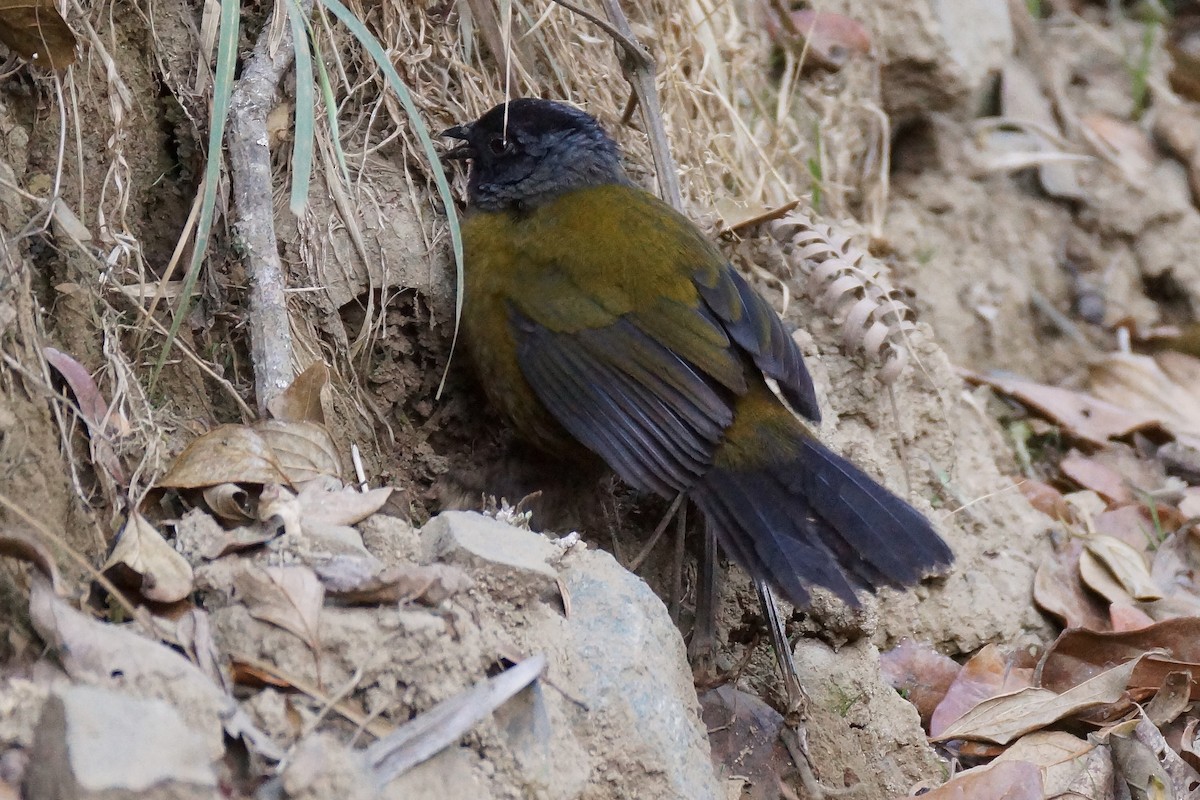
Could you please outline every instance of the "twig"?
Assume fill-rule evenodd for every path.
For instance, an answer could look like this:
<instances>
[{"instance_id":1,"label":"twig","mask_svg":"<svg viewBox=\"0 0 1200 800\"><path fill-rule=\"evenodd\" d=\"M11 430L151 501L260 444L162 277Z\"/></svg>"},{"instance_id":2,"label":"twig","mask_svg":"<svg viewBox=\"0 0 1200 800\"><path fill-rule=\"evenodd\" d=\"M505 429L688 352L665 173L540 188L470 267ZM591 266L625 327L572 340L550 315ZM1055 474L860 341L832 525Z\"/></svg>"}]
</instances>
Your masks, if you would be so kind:
<instances>
[{"instance_id":1,"label":"twig","mask_svg":"<svg viewBox=\"0 0 1200 800\"><path fill-rule=\"evenodd\" d=\"M617 45L623 73L636 95L650 142L660 193L663 199L679 211L684 211L678 175L670 150L654 80L656 64L645 47L637 40L618 0L602 0L609 22L565 0L552 0L557 4L597 25L612 37Z\"/></svg>"},{"instance_id":2,"label":"twig","mask_svg":"<svg viewBox=\"0 0 1200 800\"><path fill-rule=\"evenodd\" d=\"M665 530L668 524L678 510L686 494L681 492L677 495L644 547L629 564L627 569L632 572L637 572L650 553Z\"/></svg>"},{"instance_id":3,"label":"twig","mask_svg":"<svg viewBox=\"0 0 1200 800\"><path fill-rule=\"evenodd\" d=\"M235 227L251 284L249 320L257 404L260 412L265 416L268 402L289 385L294 377L292 362L292 341L286 302L286 273L279 254L275 231L271 164L266 119L275 102L276 88L293 61L291 28L272 14L261 33L250 58L231 96L228 144ZM311 10L311 0L300 0L303 14ZM277 28L280 33L274 42L271 32Z\"/></svg>"}]
</instances>

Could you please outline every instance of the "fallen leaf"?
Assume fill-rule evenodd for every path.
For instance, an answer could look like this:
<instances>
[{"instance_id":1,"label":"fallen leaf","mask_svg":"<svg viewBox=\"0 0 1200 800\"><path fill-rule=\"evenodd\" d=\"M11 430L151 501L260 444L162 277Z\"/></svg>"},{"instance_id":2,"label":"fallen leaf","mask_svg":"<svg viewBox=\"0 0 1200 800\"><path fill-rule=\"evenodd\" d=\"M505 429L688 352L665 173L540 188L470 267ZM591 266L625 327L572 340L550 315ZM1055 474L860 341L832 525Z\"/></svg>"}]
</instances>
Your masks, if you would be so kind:
<instances>
[{"instance_id":1,"label":"fallen leaf","mask_svg":"<svg viewBox=\"0 0 1200 800\"><path fill-rule=\"evenodd\" d=\"M384 567L377 561L349 556L337 556L316 567L316 573L330 595L345 603L363 605L403 603L417 601L435 607L453 596L474 586L474 581L459 567L447 564L414 565L402 564Z\"/></svg>"},{"instance_id":2,"label":"fallen leaf","mask_svg":"<svg viewBox=\"0 0 1200 800\"><path fill-rule=\"evenodd\" d=\"M1148 800L1167 800L1176 795L1169 793L1170 779L1151 749L1147 745L1133 737L1132 730L1136 720L1116 727L1109 732L1108 741L1118 775L1128 785L1133 797Z\"/></svg>"},{"instance_id":3,"label":"fallen leaf","mask_svg":"<svg viewBox=\"0 0 1200 800\"><path fill-rule=\"evenodd\" d=\"M322 475L339 476L341 472L340 458L331 435L325 426L311 422L287 422L275 420L267 420L255 425L255 429L271 447L290 484L295 485Z\"/></svg>"},{"instance_id":4,"label":"fallen leaf","mask_svg":"<svg viewBox=\"0 0 1200 800\"><path fill-rule=\"evenodd\" d=\"M931 738L939 737L949 727L983 702L993 697L1031 686L1033 668L1018 666L1012 654L1004 654L996 644L988 644L964 664L931 716L929 728Z\"/></svg>"},{"instance_id":5,"label":"fallen leaf","mask_svg":"<svg viewBox=\"0 0 1200 800\"><path fill-rule=\"evenodd\" d=\"M1089 366L1088 377L1090 389L1097 398L1154 419L1174 434L1200 435L1200 385L1177 382L1176 377L1167 373L1156 358L1130 353L1115 352L1107 354ZM1170 356L1170 362L1179 377L1185 376L1190 370L1188 364L1197 360L1179 353L1162 353L1160 357Z\"/></svg>"},{"instance_id":6,"label":"fallen leaf","mask_svg":"<svg viewBox=\"0 0 1200 800\"><path fill-rule=\"evenodd\" d=\"M1045 611L1061 620L1067 628L1085 628L1095 630L1107 630L1109 626L1107 604L1086 588L1080 574L1080 562L1084 545L1077 539L1073 539L1054 553L1052 557L1041 562L1035 574L1034 591L1034 600Z\"/></svg>"},{"instance_id":7,"label":"fallen leaf","mask_svg":"<svg viewBox=\"0 0 1200 800\"><path fill-rule=\"evenodd\" d=\"M195 587L191 565L167 542L153 525L135 510L130 515L117 537L112 553L101 570L118 585L131 588L150 601L172 603L185 599Z\"/></svg>"},{"instance_id":8,"label":"fallen leaf","mask_svg":"<svg viewBox=\"0 0 1200 800\"><path fill-rule=\"evenodd\" d=\"M1137 607L1123 603L1111 603L1109 610L1111 629L1117 632L1122 632L1136 630L1152 625L1156 620Z\"/></svg>"},{"instance_id":9,"label":"fallen leaf","mask_svg":"<svg viewBox=\"0 0 1200 800\"><path fill-rule=\"evenodd\" d=\"M236 524L243 524L255 519L250 507L250 495L243 487L234 483L223 483L203 489L203 495L205 503L210 510L225 522Z\"/></svg>"},{"instance_id":10,"label":"fallen leaf","mask_svg":"<svg viewBox=\"0 0 1200 800\"><path fill-rule=\"evenodd\" d=\"M1048 649L1039 668L1040 685L1054 690L1061 691L1105 672L1114 664L1138 664L1128 685L1130 689L1144 690L1147 695L1160 689L1171 672L1190 672L1192 676L1200 676L1200 618L1181 618L1162 621L1146 628L1125 632L1101 632L1078 629L1065 630ZM1190 695L1193 700L1200 699L1200 684L1193 682Z\"/></svg>"},{"instance_id":11,"label":"fallen leaf","mask_svg":"<svg viewBox=\"0 0 1200 800\"><path fill-rule=\"evenodd\" d=\"M50 347L43 347L43 357L65 379L75 398L79 413L89 432L90 445L94 459L104 467L116 483L123 484L127 479L126 472L112 445L112 439L129 435L132 429L129 423L119 410L110 407L87 369L69 355ZM0 9L5 1L0 0Z\"/></svg>"},{"instance_id":12,"label":"fallen leaf","mask_svg":"<svg viewBox=\"0 0 1200 800\"><path fill-rule=\"evenodd\" d=\"M805 54L810 66L825 69L838 70L853 58L868 55L871 47L871 38L864 25L849 17L838 13L801 9L790 12L785 23L773 11L768 13L766 26L769 35L775 43Z\"/></svg>"},{"instance_id":13,"label":"fallen leaf","mask_svg":"<svg viewBox=\"0 0 1200 800\"><path fill-rule=\"evenodd\" d=\"M928 728L933 713L946 694L962 667L952 659L938 652L927 644L904 639L897 647L880 654L881 670L884 678L892 688L898 691L917 708L924 726Z\"/></svg>"},{"instance_id":14,"label":"fallen leaf","mask_svg":"<svg viewBox=\"0 0 1200 800\"><path fill-rule=\"evenodd\" d=\"M1003 761L966 770L957 774L946 783L921 795L926 800L1042 800L1044 793L1041 772L1036 765L1022 761Z\"/></svg>"},{"instance_id":15,"label":"fallen leaf","mask_svg":"<svg viewBox=\"0 0 1200 800\"><path fill-rule=\"evenodd\" d=\"M1096 745L1071 734L1061 731L1036 731L1020 738L995 759L995 764L1010 761L1024 761L1038 766L1042 776L1044 796L1056 798L1064 794L1085 769L1088 757Z\"/></svg>"},{"instance_id":16,"label":"fallen leaf","mask_svg":"<svg viewBox=\"0 0 1200 800\"><path fill-rule=\"evenodd\" d=\"M323 362L315 362L306 369L281 393L272 398L268 403L268 409L274 419L287 422L307 422L325 426L325 416L322 404L322 393L329 383L330 375L328 367Z\"/></svg>"},{"instance_id":17,"label":"fallen leaf","mask_svg":"<svg viewBox=\"0 0 1200 800\"><path fill-rule=\"evenodd\" d=\"M1154 726L1161 727L1177 719L1190 705L1190 688L1193 682L1191 671L1174 671L1168 673L1161 688L1144 708L1145 715Z\"/></svg>"},{"instance_id":18,"label":"fallen leaf","mask_svg":"<svg viewBox=\"0 0 1200 800\"><path fill-rule=\"evenodd\" d=\"M1124 478L1116 471L1094 459L1086 457L1074 450L1059 463L1059 467L1066 476L1083 488L1092 490L1101 496L1111 505L1126 505L1133 502L1133 498Z\"/></svg>"},{"instance_id":19,"label":"fallen leaf","mask_svg":"<svg viewBox=\"0 0 1200 800\"><path fill-rule=\"evenodd\" d=\"M176 635L180 646L189 659L206 675L213 684L219 687L228 695L231 691L229 681L221 664L221 656L213 637L209 616L204 610L193 607L176 621Z\"/></svg>"},{"instance_id":20,"label":"fallen leaf","mask_svg":"<svg viewBox=\"0 0 1200 800\"><path fill-rule=\"evenodd\" d=\"M988 385L1001 392L1044 414L1076 438L1102 446L1111 438L1118 438L1137 432L1163 426L1160 416L1141 409L1126 408L1085 393L1042 384L1018 378L995 376L986 376L968 371L960 371L964 378L974 383Z\"/></svg>"},{"instance_id":21,"label":"fallen leaf","mask_svg":"<svg viewBox=\"0 0 1200 800\"><path fill-rule=\"evenodd\" d=\"M1200 743L1197 739L1196 729L1200 722L1197 718L1190 718L1187 723L1181 738L1179 753L1182 759L1193 769L1200 770L1200 751L1196 748Z\"/></svg>"},{"instance_id":22,"label":"fallen leaf","mask_svg":"<svg viewBox=\"0 0 1200 800\"><path fill-rule=\"evenodd\" d=\"M1200 616L1200 584L1196 581L1200 573L1200 540L1194 527L1189 526L1169 535L1155 550L1150 576L1167 597L1177 601L1182 607L1178 616Z\"/></svg>"},{"instance_id":23,"label":"fallen leaf","mask_svg":"<svg viewBox=\"0 0 1200 800\"><path fill-rule=\"evenodd\" d=\"M179 708L187 709L193 728L206 736L216 760L225 752L221 725L229 736L244 739L253 750L272 760L281 760L284 752L252 724L233 698L226 694L184 656L161 643L140 636L127 627L99 622L72 608L57 596L44 580L35 577L30 592L30 618L37 633L55 653L59 663L74 682L111 688L138 696L163 698ZM215 722L215 730L204 727L205 720Z\"/></svg>"},{"instance_id":24,"label":"fallen leaf","mask_svg":"<svg viewBox=\"0 0 1200 800\"><path fill-rule=\"evenodd\" d=\"M159 487L181 489L205 488L225 483L248 483L263 484L288 482L288 476L268 442L252 428L241 425L222 425L192 441L176 459L165 477L158 482Z\"/></svg>"},{"instance_id":25,"label":"fallen leaf","mask_svg":"<svg viewBox=\"0 0 1200 800\"><path fill-rule=\"evenodd\" d=\"M312 569L298 565L262 567L246 562L234 578L234 587L252 616L275 625L296 635L316 653L319 649L319 621L324 599L324 588Z\"/></svg>"},{"instance_id":26,"label":"fallen leaf","mask_svg":"<svg viewBox=\"0 0 1200 800\"><path fill-rule=\"evenodd\" d=\"M324 426L310 422L286 422L267 420L251 426L223 425L201 436L189 444L174 462L167 474L159 483L159 487L181 489L202 489L224 483L278 484L295 485L320 476L341 474L340 460L331 435Z\"/></svg>"},{"instance_id":27,"label":"fallen leaf","mask_svg":"<svg viewBox=\"0 0 1200 800\"><path fill-rule=\"evenodd\" d=\"M1196 799L1200 784L1200 773L1167 743L1161 730L1143 715L1136 723L1133 729L1133 736L1151 750L1167 774L1174 796L1181 798Z\"/></svg>"},{"instance_id":28,"label":"fallen leaf","mask_svg":"<svg viewBox=\"0 0 1200 800\"><path fill-rule=\"evenodd\" d=\"M1114 537L1101 535L1089 536L1084 542L1085 552L1095 557L1112 575L1128 595L1139 601L1151 601L1159 599L1164 596L1152 579L1144 559L1139 552L1129 545Z\"/></svg>"},{"instance_id":29,"label":"fallen leaf","mask_svg":"<svg viewBox=\"0 0 1200 800\"><path fill-rule=\"evenodd\" d=\"M281 527L264 524L239 527L229 531L221 532L220 538L215 538L206 544L201 554L206 560L215 560L229 554L240 552L258 547L278 537L284 531Z\"/></svg>"},{"instance_id":30,"label":"fallen leaf","mask_svg":"<svg viewBox=\"0 0 1200 800\"><path fill-rule=\"evenodd\" d=\"M324 477L304 483L297 496L301 509L301 517L306 525L321 524L344 526L354 525L373 515L385 505L393 491L389 486L363 492L353 487L344 487L338 480Z\"/></svg>"},{"instance_id":31,"label":"fallen leaf","mask_svg":"<svg viewBox=\"0 0 1200 800\"><path fill-rule=\"evenodd\" d=\"M0 556L6 556L30 563L49 581L52 588L57 592L61 582L55 561L45 546L35 535L16 528L9 524L0 535Z\"/></svg>"},{"instance_id":32,"label":"fallen leaf","mask_svg":"<svg viewBox=\"0 0 1200 800\"><path fill-rule=\"evenodd\" d=\"M67 383L75 397L81 415L89 427L101 432L110 432L114 435L127 435L131 430L131 426L121 413L115 409L110 412L110 407L97 386L89 371L71 356L54 348L44 346L43 355L49 365L53 367ZM0 0L0 14L2 14L2 7L5 0Z\"/></svg>"},{"instance_id":33,"label":"fallen leaf","mask_svg":"<svg viewBox=\"0 0 1200 800\"><path fill-rule=\"evenodd\" d=\"M1054 520L1065 522L1070 521L1073 517L1071 510L1060 491L1047 483L1034 479L1021 479L1018 483L1018 488L1029 503L1037 510Z\"/></svg>"},{"instance_id":34,"label":"fallen leaf","mask_svg":"<svg viewBox=\"0 0 1200 800\"><path fill-rule=\"evenodd\" d=\"M0 41L25 60L57 70L65 69L75 62L76 37L53 3L48 0L0 0Z\"/></svg>"},{"instance_id":35,"label":"fallen leaf","mask_svg":"<svg viewBox=\"0 0 1200 800\"><path fill-rule=\"evenodd\" d=\"M1135 659L1097 674L1060 694L1044 687L1031 687L983 701L947 727L941 734L930 738L938 742L956 739L981 740L1003 745L1021 736L1082 712L1119 702L1124 695L1131 676L1141 660L1140 656Z\"/></svg>"}]
</instances>

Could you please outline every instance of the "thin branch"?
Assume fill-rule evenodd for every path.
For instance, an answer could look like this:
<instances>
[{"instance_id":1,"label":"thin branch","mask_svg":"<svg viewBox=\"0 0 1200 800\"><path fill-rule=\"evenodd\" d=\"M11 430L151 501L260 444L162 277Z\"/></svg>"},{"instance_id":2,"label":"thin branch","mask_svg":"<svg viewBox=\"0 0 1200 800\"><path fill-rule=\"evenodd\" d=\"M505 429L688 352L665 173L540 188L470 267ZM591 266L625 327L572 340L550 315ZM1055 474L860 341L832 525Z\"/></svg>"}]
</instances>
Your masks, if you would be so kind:
<instances>
[{"instance_id":1,"label":"thin branch","mask_svg":"<svg viewBox=\"0 0 1200 800\"><path fill-rule=\"evenodd\" d=\"M631 85L640 107L650 143L660 194L664 200L681 212L684 210L677 170L671 155L655 84L656 63L647 50L636 38L618 0L602 0L609 22L565 0L552 0L557 4L595 24L611 36L618 47L619 58L625 78Z\"/></svg>"},{"instance_id":2,"label":"thin branch","mask_svg":"<svg viewBox=\"0 0 1200 800\"><path fill-rule=\"evenodd\" d=\"M292 340L286 302L286 272L279 254L275 231L272 174L266 119L275 104L277 87L294 58L291 29L273 14L268 20L231 96L228 144L230 170L233 193L234 225L251 284L249 321L257 403L260 413L265 415L268 402L290 384L295 376L292 361ZM301 0L300 7L306 15L311 10L311 0ZM285 11L283 5L276 5L277 11Z\"/></svg>"}]
</instances>

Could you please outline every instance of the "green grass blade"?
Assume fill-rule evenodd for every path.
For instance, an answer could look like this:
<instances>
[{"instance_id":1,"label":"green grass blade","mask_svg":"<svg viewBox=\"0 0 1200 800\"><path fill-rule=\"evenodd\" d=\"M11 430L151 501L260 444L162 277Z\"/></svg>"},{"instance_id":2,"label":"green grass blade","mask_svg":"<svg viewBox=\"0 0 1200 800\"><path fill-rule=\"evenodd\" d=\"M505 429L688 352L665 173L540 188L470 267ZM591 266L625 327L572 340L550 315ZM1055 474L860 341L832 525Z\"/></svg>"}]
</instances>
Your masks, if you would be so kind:
<instances>
[{"instance_id":1,"label":"green grass blade","mask_svg":"<svg viewBox=\"0 0 1200 800\"><path fill-rule=\"evenodd\" d=\"M190 265L184 280L179 306L176 311L164 345L150 376L149 385L152 391L165 363L182 324L188 314L211 234L222 162L222 146L233 86L240 21L240 0L221 0L217 55L206 168L201 186L202 200Z\"/></svg>"},{"instance_id":2,"label":"green grass blade","mask_svg":"<svg viewBox=\"0 0 1200 800\"><path fill-rule=\"evenodd\" d=\"M290 199L290 208L293 214L300 216L306 207L312 171L315 122L315 111L312 49L309 44L309 30L304 13L297 0L292 0L286 4L293 37L296 76L294 137L292 156L292 183Z\"/></svg>"},{"instance_id":3,"label":"green grass blade","mask_svg":"<svg viewBox=\"0 0 1200 800\"><path fill-rule=\"evenodd\" d=\"M390 86L396 93L409 120L412 130L416 134L431 168L436 189L443 203L449 225L456 275L455 325L452 343L452 351L457 342L462 310L463 288L463 251L461 231L448 180L431 138L406 86L392 65L383 47L360 20L355 17L339 0L319 0L325 7L340 20L367 51L384 74ZM435 396L440 397L449 367L449 362Z\"/></svg>"}]
</instances>

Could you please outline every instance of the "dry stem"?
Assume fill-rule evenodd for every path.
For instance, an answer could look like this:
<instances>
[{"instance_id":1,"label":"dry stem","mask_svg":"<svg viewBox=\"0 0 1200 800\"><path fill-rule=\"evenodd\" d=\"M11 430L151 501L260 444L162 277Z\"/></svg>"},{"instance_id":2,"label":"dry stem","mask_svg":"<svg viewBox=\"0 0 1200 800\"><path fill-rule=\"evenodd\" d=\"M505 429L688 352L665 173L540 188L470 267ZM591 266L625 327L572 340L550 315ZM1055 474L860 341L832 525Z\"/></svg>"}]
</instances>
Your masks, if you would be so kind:
<instances>
[{"instance_id":1,"label":"dry stem","mask_svg":"<svg viewBox=\"0 0 1200 800\"><path fill-rule=\"evenodd\" d=\"M292 361L292 340L286 302L286 272L279 254L275 230L271 164L267 128L267 114L274 107L276 87L293 61L291 26L281 25L279 39L273 43L271 33L277 21L274 12L266 24L231 98L228 142L235 226L251 285L249 321L257 403L260 414L265 414L268 402L290 384L295 376ZM301 3L306 14L312 3Z\"/></svg>"}]
</instances>

